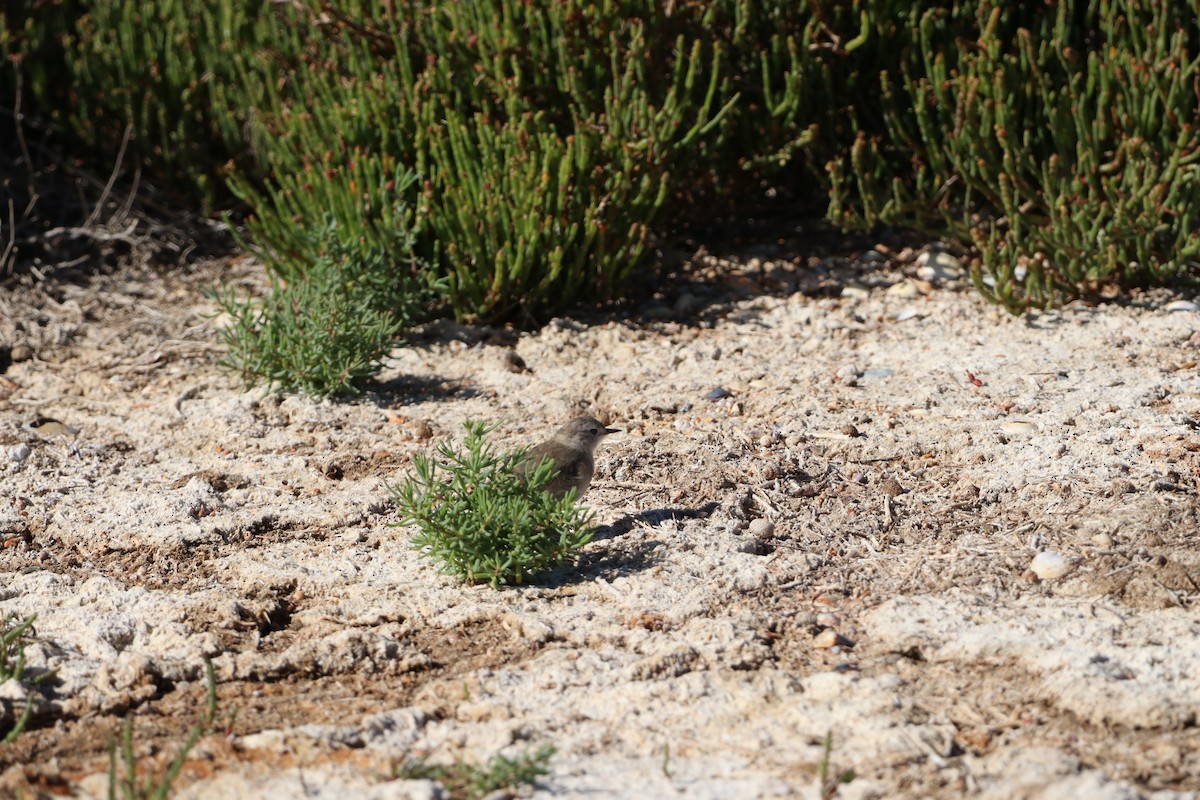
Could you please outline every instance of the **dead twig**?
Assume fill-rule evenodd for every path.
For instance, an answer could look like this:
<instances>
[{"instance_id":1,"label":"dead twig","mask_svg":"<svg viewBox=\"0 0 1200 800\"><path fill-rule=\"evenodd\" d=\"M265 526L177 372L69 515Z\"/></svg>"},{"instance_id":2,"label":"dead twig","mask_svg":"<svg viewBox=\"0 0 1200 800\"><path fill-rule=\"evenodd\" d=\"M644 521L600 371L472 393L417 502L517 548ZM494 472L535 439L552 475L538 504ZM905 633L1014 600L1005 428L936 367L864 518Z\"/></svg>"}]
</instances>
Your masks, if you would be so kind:
<instances>
[{"instance_id":1,"label":"dead twig","mask_svg":"<svg viewBox=\"0 0 1200 800\"><path fill-rule=\"evenodd\" d=\"M96 223L112 190L120 171L128 144L132 136L133 130L132 124L127 124L114 166L98 200L95 206L85 222L83 227L90 227Z\"/></svg>"}]
</instances>

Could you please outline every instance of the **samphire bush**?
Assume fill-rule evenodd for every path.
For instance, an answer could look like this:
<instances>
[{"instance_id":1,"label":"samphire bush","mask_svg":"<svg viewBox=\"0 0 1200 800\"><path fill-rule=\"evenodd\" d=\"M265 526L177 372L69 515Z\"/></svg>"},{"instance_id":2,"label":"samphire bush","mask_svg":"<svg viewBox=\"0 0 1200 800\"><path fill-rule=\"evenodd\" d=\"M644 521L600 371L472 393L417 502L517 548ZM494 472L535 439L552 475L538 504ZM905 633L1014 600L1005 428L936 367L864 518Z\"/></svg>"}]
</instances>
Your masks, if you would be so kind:
<instances>
[{"instance_id":1,"label":"samphire bush","mask_svg":"<svg viewBox=\"0 0 1200 800\"><path fill-rule=\"evenodd\" d=\"M389 227L393 210L376 189L399 170L414 169L422 178L407 201L416 208L418 251L446 282L448 311L465 320L534 322L575 303L611 300L643 262L654 225L682 215L685 198L744 190L763 172L780 169L812 136L804 117L809 37L818 26L803 14L781 14L781 6L745 2L677 3L668 12L657 3L531 3L514 0L469 0L455 4L329 3L292 10L287 21L296 39L282 49L308 49L254 121L254 147L268 177L264 182L239 181L234 187L255 210L249 226L257 241L279 254L297 252L311 207L327 209L344 225ZM810 104L809 113L830 105L828 97Z\"/></svg>"},{"instance_id":2,"label":"samphire bush","mask_svg":"<svg viewBox=\"0 0 1200 800\"><path fill-rule=\"evenodd\" d=\"M872 13L877 32L895 41L895 60L878 72L878 102L883 124L862 126L853 142L831 161L830 217L844 226L901 225L974 244L980 252L971 275L981 293L1013 310L1056 304L1111 284L1159 284L1200 278L1200 92L1200 39L1195 5L1121 0L1018 4L984 0L963 4L877 4L891 13Z\"/></svg>"},{"instance_id":3,"label":"samphire bush","mask_svg":"<svg viewBox=\"0 0 1200 800\"><path fill-rule=\"evenodd\" d=\"M440 564L441 571L472 583L489 582L493 587L521 584L562 563L592 539L591 513L578 504L574 489L560 499L545 489L553 477L553 463L546 461L526 474L517 469L528 453L522 449L499 452L484 437L496 428L470 419L465 424L467 435L460 450L447 441L437 445L438 458L422 455L413 457L413 475L391 490L401 514L399 525L415 525L418 530L410 542Z\"/></svg>"},{"instance_id":4,"label":"samphire bush","mask_svg":"<svg viewBox=\"0 0 1200 800\"><path fill-rule=\"evenodd\" d=\"M468 0L449 4L335 0L263 5L245 0L135 0L118 4L89 0L49 0L41 13L7 14L28 50L49 39L64 55L27 72L34 96L92 152L114 153L128 129L138 165L209 202L230 188L249 205L249 232L275 268L304 271L318 259L310 245L328 213L366 244L396 225L397 203L414 212L417 255L446 285L446 302L426 310L474 321L537 321L578 302L598 302L617 297L646 261L653 230L677 219L704 219L732 198L761 188L763 178L795 164L817 131L813 121L837 107L826 63L860 31L860 14L834 7L818 16L790 3L720 0L716 2L530 3L513 0ZM387 187L411 169L422 178L399 198ZM70 2L77 15L44 11ZM845 22L852 34L842 38L830 28Z\"/></svg>"},{"instance_id":5,"label":"samphire bush","mask_svg":"<svg viewBox=\"0 0 1200 800\"><path fill-rule=\"evenodd\" d=\"M142 171L211 204L231 192L244 201L253 244L281 280L321 268L321 232L332 217L345 245L372 254L397 229L413 237L413 255L445 294L411 305L422 317L449 313L463 320L537 322L573 304L611 300L651 265L655 236L682 221L702 221L772 186L799 196L828 192L828 216L844 227L900 225L976 246L973 276L980 292L1014 310L1054 303L1113 284L1160 283L1197 278L1197 51L1196 6L1139 0L1067 0L1050 4L880 0L609 2L310 0L266 5L248 0L48 0L11 4L0 13L0 71L20 81L32 103L73 133L88 152L112 155L127 134Z\"/></svg>"}]
</instances>

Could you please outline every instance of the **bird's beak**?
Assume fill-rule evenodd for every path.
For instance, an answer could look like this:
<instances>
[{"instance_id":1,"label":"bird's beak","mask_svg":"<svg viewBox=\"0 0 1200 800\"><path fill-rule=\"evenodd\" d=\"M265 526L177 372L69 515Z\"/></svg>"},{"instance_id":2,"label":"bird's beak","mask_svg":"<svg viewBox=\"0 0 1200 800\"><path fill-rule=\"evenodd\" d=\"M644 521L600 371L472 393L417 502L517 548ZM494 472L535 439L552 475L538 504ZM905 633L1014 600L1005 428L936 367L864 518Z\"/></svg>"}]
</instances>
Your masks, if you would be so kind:
<instances>
[{"instance_id":1,"label":"bird's beak","mask_svg":"<svg viewBox=\"0 0 1200 800\"><path fill-rule=\"evenodd\" d=\"M619 429L608 428L604 428L604 434L607 435L620 432L622 431Z\"/></svg>"}]
</instances>

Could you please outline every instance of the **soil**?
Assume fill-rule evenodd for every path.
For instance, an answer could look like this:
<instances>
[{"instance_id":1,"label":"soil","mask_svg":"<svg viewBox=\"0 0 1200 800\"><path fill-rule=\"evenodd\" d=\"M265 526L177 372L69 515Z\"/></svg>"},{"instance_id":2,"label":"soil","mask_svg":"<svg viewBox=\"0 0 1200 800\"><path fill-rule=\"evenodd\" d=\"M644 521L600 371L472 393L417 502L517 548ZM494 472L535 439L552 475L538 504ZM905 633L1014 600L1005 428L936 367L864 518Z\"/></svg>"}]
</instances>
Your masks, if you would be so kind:
<instances>
[{"instance_id":1,"label":"soil","mask_svg":"<svg viewBox=\"0 0 1200 800\"><path fill-rule=\"evenodd\" d=\"M895 242L836 242L793 224L786 235L697 253L668 287L635 303L577 312L530 333L438 323L420 330L361 397L334 402L246 389L220 363L217 308L203 291L218 283L264 292L262 268L246 257L159 271L132 258L75 278L10 280L0 302L0 506L0 614L37 620L24 648L30 675L55 670L42 684L0 684L0 732L35 698L35 718L14 743L0 745L0 796L108 796L109 744L131 720L133 753L143 780L161 775L198 723L204 729L173 787L181 798L433 797L433 783L393 777L412 758L451 765L556 748L547 774L521 792L568 797L1200 797L1200 500L1200 311L1165 291L1013 317L971 292L955 260ZM603 443L587 502L601 527L576 560L531 585L498 590L459 583L411 547L387 488L405 479L413 455L464 436L464 419L503 422L497 441L526 446L583 412L623 430ZM209 714L205 659L212 661L217 701Z\"/></svg>"}]
</instances>

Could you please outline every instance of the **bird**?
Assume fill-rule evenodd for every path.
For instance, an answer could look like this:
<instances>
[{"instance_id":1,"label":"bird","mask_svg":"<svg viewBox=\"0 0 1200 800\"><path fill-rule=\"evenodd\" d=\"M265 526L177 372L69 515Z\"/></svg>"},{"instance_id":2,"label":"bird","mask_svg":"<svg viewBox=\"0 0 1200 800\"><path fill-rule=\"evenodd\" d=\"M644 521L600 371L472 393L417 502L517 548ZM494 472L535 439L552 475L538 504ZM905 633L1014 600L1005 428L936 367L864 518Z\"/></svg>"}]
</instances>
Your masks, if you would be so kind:
<instances>
[{"instance_id":1,"label":"bird","mask_svg":"<svg viewBox=\"0 0 1200 800\"><path fill-rule=\"evenodd\" d=\"M562 426L547 440L532 448L517 466L517 471L528 476L546 459L554 462L553 476L544 489L560 499L572 488L576 489L576 499L580 499L589 487L594 473L594 453L601 440L608 435L621 432L617 429L609 428L592 417L584 416L573 420Z\"/></svg>"}]
</instances>

